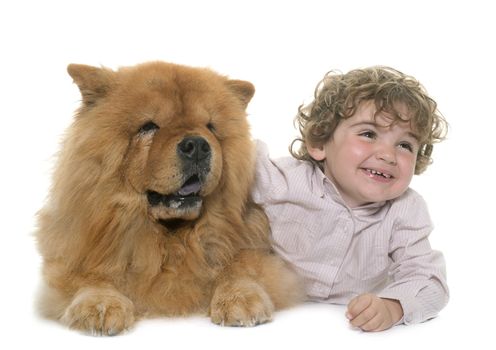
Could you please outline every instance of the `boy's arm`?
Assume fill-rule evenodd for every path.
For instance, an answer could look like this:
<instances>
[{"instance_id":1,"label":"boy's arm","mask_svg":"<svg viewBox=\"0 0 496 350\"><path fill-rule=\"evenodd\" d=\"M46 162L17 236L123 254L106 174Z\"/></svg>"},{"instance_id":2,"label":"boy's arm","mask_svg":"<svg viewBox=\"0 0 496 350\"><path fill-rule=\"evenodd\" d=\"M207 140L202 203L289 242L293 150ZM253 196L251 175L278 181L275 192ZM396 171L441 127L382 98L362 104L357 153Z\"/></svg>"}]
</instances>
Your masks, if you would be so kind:
<instances>
[{"instance_id":1,"label":"boy's arm","mask_svg":"<svg viewBox=\"0 0 496 350\"><path fill-rule=\"evenodd\" d=\"M399 219L390 241L390 256L393 261L390 272L392 282L378 294L379 298L398 300L404 313L402 321L406 324L411 324L425 321L436 316L441 309L445 306L449 298L449 293L446 281L446 273L444 257L440 252L431 249L428 237L432 229L431 221L424 200L417 194L407 206L408 212Z\"/></svg>"},{"instance_id":2,"label":"boy's arm","mask_svg":"<svg viewBox=\"0 0 496 350\"><path fill-rule=\"evenodd\" d=\"M251 194L253 201L263 207L270 201L272 192L277 184L281 182L281 173L273 163L269 156L268 146L263 141L257 140L254 145L255 149L255 174L254 181L251 187Z\"/></svg>"}]
</instances>

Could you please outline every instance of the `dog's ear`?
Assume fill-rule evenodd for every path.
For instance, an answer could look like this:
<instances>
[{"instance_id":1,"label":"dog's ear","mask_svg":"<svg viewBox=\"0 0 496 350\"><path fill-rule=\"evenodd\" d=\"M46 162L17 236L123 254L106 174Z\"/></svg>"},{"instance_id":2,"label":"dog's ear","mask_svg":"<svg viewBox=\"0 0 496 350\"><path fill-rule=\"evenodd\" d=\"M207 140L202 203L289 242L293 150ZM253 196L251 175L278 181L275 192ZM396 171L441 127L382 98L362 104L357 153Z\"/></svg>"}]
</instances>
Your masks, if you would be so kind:
<instances>
[{"instance_id":1,"label":"dog's ear","mask_svg":"<svg viewBox=\"0 0 496 350\"><path fill-rule=\"evenodd\" d=\"M255 88L254 88L253 84L247 81L239 80L229 80L225 83L231 91L235 93L238 98L240 99L243 104L243 106L245 109L253 96L255 92Z\"/></svg>"},{"instance_id":2,"label":"dog's ear","mask_svg":"<svg viewBox=\"0 0 496 350\"><path fill-rule=\"evenodd\" d=\"M115 82L115 75L116 73L109 69L103 68L99 68L86 65L76 64L71 64L66 68L69 74L78 86L82 96L84 105L89 106L94 105L97 101L99 99L106 96L111 89Z\"/></svg>"}]
</instances>

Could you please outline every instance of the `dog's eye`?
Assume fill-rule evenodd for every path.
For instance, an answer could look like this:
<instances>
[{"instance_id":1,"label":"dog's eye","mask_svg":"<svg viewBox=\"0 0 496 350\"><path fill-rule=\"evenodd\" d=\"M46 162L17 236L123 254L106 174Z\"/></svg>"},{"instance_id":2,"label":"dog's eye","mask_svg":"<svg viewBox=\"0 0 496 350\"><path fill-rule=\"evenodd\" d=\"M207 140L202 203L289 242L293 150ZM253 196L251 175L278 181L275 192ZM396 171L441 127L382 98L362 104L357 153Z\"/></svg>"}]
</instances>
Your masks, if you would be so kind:
<instances>
[{"instance_id":1,"label":"dog's eye","mask_svg":"<svg viewBox=\"0 0 496 350\"><path fill-rule=\"evenodd\" d=\"M138 131L140 133L147 133L151 131L155 131L155 130L159 129L159 126L153 122L151 121L148 122L142 125Z\"/></svg>"},{"instance_id":2,"label":"dog's eye","mask_svg":"<svg viewBox=\"0 0 496 350\"><path fill-rule=\"evenodd\" d=\"M208 124L206 125L208 129L212 132L215 132L216 130L215 126L212 122L208 122L210 123L206 123Z\"/></svg>"}]
</instances>

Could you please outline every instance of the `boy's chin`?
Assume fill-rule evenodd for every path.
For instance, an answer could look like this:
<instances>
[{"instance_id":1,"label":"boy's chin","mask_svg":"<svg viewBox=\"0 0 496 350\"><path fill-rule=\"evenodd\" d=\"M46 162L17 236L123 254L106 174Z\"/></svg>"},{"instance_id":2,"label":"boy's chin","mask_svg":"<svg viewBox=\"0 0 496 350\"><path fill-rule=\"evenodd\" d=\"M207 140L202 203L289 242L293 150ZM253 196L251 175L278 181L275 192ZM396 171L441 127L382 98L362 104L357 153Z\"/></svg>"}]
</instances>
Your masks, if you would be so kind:
<instances>
[{"instance_id":1,"label":"boy's chin","mask_svg":"<svg viewBox=\"0 0 496 350\"><path fill-rule=\"evenodd\" d=\"M382 203L388 201L393 200L401 196L406 190L406 189L401 191L390 193L383 193L367 196L367 200L368 204L377 203Z\"/></svg>"}]
</instances>

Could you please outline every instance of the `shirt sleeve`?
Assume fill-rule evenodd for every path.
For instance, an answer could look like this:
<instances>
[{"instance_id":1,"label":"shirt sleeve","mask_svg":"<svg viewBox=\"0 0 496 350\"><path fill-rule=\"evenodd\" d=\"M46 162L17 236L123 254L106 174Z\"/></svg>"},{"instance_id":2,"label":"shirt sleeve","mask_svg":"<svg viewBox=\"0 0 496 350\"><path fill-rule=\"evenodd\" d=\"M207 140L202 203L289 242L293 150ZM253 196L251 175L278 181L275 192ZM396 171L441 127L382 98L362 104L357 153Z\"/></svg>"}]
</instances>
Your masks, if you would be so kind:
<instances>
[{"instance_id":1,"label":"shirt sleeve","mask_svg":"<svg viewBox=\"0 0 496 350\"><path fill-rule=\"evenodd\" d=\"M264 142L257 140L255 144L256 148L256 160L255 177L251 192L253 201L263 207L271 200L272 194L279 183L280 183L283 176L280 170L270 158L268 148Z\"/></svg>"},{"instance_id":2,"label":"shirt sleeve","mask_svg":"<svg viewBox=\"0 0 496 350\"><path fill-rule=\"evenodd\" d=\"M446 271L444 258L441 252L431 249L428 237L432 230L432 226L425 202L420 195L415 194L404 203L402 211L398 216L398 220L391 237L389 255L393 262L390 271L392 282L377 295L382 298L396 299L400 302L404 313L403 319L399 321L408 325L425 321L436 316L447 303L449 298L449 292L446 280Z\"/></svg>"}]
</instances>

